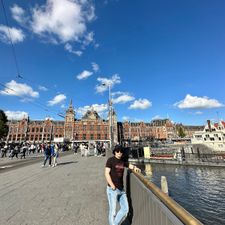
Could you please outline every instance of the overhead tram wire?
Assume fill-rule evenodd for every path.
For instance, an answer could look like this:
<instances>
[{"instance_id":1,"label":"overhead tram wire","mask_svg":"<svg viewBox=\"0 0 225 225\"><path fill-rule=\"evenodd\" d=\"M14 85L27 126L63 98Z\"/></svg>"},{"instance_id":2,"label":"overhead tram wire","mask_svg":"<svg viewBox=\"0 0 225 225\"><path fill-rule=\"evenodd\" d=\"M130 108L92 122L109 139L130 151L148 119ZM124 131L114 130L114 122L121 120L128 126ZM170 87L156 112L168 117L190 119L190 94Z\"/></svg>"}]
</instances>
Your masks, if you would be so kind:
<instances>
[{"instance_id":1,"label":"overhead tram wire","mask_svg":"<svg viewBox=\"0 0 225 225\"><path fill-rule=\"evenodd\" d=\"M50 113L55 114L59 116L64 118L62 115L54 110L50 110L47 108L46 107L46 106L41 103L37 102L38 103L34 102L30 102L30 100L28 103L40 108L45 111ZM8 87L5 85L1 83L0 84L0 85L9 90L15 92L13 93L18 94L18 92L13 89ZM24 98L18 95L15 95L21 99L25 99ZM8 93L9 93L6 89L5 91Z\"/></svg>"},{"instance_id":2,"label":"overhead tram wire","mask_svg":"<svg viewBox=\"0 0 225 225\"><path fill-rule=\"evenodd\" d=\"M9 36L9 39L12 49L13 58L15 63L17 74L18 78L20 76L20 72L17 58L16 53L15 47L13 43L11 33L9 28L9 24L5 8L4 1L5 0L1 0L2 8L3 8L3 12L5 19L6 24Z\"/></svg>"},{"instance_id":3,"label":"overhead tram wire","mask_svg":"<svg viewBox=\"0 0 225 225\"><path fill-rule=\"evenodd\" d=\"M23 79L25 78L21 75L20 71L17 57L15 47L13 43L11 33L9 28L9 24L5 7L4 0L1 0L1 4L2 6L3 12L5 19L6 26L8 31L10 45L11 45L12 52L15 65L17 74L16 77L16 78ZM49 109L46 109L45 105L38 101L38 104L31 102L28 103L38 106L39 107L40 107L46 111L49 111ZM8 87L3 84L0 83L0 85L8 89L9 90L14 91L16 94L16 91ZM33 83L35 83L32 80L26 79L24 79ZM59 113L57 113L57 115L62 117L65 118ZM21 97L17 95L17 97Z\"/></svg>"},{"instance_id":4,"label":"overhead tram wire","mask_svg":"<svg viewBox=\"0 0 225 225\"><path fill-rule=\"evenodd\" d=\"M35 82L35 81L28 79L21 75L20 71L17 57L15 47L13 43L11 33L9 28L9 24L5 7L4 2L4 0L1 0L2 8L3 8L3 12L5 19L5 21L7 28L9 36L9 39L12 50L13 57L16 69L17 74L16 77L16 78L25 80L32 83L36 83L36 85L40 85ZM82 100L80 101L85 102L89 105L89 102L88 102L84 99L77 97L75 98ZM16 91L9 88L3 84L0 84L4 87L15 92ZM62 113L57 113L57 115L64 118L61 114ZM45 105L40 102L39 103L40 105L45 107Z\"/></svg>"}]
</instances>

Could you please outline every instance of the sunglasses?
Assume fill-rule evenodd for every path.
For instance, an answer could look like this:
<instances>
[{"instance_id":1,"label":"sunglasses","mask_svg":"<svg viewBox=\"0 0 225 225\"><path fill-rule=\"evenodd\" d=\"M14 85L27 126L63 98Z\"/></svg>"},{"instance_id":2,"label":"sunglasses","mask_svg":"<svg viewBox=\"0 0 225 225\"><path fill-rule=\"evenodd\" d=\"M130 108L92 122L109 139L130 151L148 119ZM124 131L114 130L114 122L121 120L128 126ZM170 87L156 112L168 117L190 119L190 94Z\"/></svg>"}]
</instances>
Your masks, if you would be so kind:
<instances>
[{"instance_id":1,"label":"sunglasses","mask_svg":"<svg viewBox=\"0 0 225 225\"><path fill-rule=\"evenodd\" d=\"M123 153L123 151L119 149L114 152L118 153L120 153L118 152Z\"/></svg>"}]
</instances>

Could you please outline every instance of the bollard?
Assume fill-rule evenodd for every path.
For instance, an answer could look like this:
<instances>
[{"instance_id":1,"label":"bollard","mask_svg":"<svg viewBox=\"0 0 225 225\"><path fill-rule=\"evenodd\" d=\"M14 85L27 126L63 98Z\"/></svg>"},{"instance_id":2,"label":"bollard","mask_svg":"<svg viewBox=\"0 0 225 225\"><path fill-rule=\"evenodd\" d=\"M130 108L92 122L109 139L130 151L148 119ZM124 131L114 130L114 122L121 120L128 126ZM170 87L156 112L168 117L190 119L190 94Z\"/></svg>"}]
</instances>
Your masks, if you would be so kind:
<instances>
[{"instance_id":1,"label":"bollard","mask_svg":"<svg viewBox=\"0 0 225 225\"><path fill-rule=\"evenodd\" d=\"M161 176L161 188L162 192L168 195L168 187L167 180L165 176Z\"/></svg>"}]
</instances>

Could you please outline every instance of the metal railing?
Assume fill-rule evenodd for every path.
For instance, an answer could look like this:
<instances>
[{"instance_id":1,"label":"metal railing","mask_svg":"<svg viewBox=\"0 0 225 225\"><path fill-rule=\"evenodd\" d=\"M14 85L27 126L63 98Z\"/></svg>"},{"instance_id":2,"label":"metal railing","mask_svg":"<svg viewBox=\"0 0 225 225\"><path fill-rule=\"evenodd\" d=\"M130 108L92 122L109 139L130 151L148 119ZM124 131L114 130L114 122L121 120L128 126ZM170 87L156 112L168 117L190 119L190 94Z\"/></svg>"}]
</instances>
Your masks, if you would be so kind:
<instances>
[{"instance_id":1,"label":"metal railing","mask_svg":"<svg viewBox=\"0 0 225 225\"><path fill-rule=\"evenodd\" d=\"M158 187L148 180L141 174L137 173L131 173L129 170L127 173L126 182L127 194L130 207L130 211L128 217L130 224L135 225L184 225L202 225L202 223L195 218L177 203L167 195L161 191Z\"/></svg>"}]
</instances>

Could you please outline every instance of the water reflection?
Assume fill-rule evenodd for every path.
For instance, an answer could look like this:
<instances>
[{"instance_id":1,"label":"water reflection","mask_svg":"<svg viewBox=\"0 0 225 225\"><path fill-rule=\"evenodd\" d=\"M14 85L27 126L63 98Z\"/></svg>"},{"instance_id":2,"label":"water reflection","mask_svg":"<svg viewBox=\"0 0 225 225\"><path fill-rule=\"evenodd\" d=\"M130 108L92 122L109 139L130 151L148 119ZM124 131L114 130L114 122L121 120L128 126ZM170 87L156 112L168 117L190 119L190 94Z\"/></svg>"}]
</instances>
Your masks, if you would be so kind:
<instances>
[{"instance_id":1,"label":"water reflection","mask_svg":"<svg viewBox=\"0 0 225 225\"><path fill-rule=\"evenodd\" d=\"M220 225L225 224L225 168L216 168L181 166L175 165L147 164L141 166L150 180L159 187L161 186L161 176L166 176L168 184L170 196L177 202L202 222L206 225Z\"/></svg>"}]
</instances>

